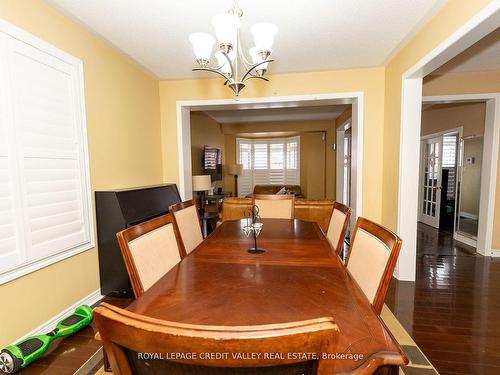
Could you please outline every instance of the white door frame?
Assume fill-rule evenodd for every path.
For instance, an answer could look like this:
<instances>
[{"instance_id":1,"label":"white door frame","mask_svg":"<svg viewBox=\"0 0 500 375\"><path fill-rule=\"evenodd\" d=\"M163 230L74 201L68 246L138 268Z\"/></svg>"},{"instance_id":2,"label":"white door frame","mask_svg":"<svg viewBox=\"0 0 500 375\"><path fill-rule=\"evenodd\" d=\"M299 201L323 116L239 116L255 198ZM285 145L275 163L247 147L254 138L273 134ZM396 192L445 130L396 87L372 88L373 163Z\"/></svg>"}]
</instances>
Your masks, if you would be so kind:
<instances>
[{"instance_id":1,"label":"white door frame","mask_svg":"<svg viewBox=\"0 0 500 375\"><path fill-rule=\"evenodd\" d=\"M458 134L458 137L461 138L463 134L463 126L460 127L452 128L442 131L422 136L421 135L420 142L420 156L419 179L419 186L418 209L418 218L419 222L424 222L420 220L420 216L423 200L422 192L423 176L423 164L422 155L423 145L422 141L433 138L442 137L447 134ZM455 187L455 196L457 193L457 184ZM456 164L458 167L457 159ZM455 222L454 227L455 229Z\"/></svg>"},{"instance_id":2,"label":"white door frame","mask_svg":"<svg viewBox=\"0 0 500 375\"><path fill-rule=\"evenodd\" d=\"M492 240L494 215L498 161L500 134L500 93L486 93L482 94L473 94L430 96L424 96L422 99L423 103L461 103L484 101L486 102L486 111L484 132L483 139L483 154L481 171L481 181L479 213L478 228L478 234L476 243L471 242L467 244L476 247L478 253L485 256L490 256L495 255L492 251Z\"/></svg>"},{"instance_id":3,"label":"white door frame","mask_svg":"<svg viewBox=\"0 0 500 375\"><path fill-rule=\"evenodd\" d=\"M190 115L190 110L202 110L207 111L212 110L239 109L276 108L326 105L352 104L352 135L353 139L352 148L354 154L352 162L353 169L351 177L354 188L351 198L354 216L361 216L362 212L363 170L363 130L364 108L364 92L344 92L342 93L331 93L307 95L250 98L228 99L216 99L185 101L176 101L177 115L177 133L179 164L179 193L183 200L192 199L192 189Z\"/></svg>"},{"instance_id":4,"label":"white door frame","mask_svg":"<svg viewBox=\"0 0 500 375\"><path fill-rule=\"evenodd\" d=\"M497 28L500 23L500 1L493 1L484 8L403 74L402 78L401 101L400 141L399 183L397 232L404 239L395 275L400 280L414 281L416 268L416 247L418 206L418 190L420 151L421 109L422 101L422 78L427 75L476 42ZM497 101L495 99L496 115L499 111ZM483 243L483 249L488 252L487 244Z\"/></svg>"}]
</instances>

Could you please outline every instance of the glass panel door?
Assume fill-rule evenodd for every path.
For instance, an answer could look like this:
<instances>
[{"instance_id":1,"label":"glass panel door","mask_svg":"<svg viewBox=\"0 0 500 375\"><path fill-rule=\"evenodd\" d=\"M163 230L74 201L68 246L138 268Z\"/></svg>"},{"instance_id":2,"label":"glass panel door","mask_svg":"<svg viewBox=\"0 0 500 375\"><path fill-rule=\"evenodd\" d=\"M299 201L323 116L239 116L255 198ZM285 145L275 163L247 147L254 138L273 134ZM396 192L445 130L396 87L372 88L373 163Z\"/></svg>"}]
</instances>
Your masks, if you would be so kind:
<instances>
[{"instance_id":1,"label":"glass panel door","mask_svg":"<svg viewBox=\"0 0 500 375\"><path fill-rule=\"evenodd\" d=\"M442 147L442 136L437 138L427 139L422 141L421 175L419 221L439 229L440 207L441 199Z\"/></svg>"}]
</instances>

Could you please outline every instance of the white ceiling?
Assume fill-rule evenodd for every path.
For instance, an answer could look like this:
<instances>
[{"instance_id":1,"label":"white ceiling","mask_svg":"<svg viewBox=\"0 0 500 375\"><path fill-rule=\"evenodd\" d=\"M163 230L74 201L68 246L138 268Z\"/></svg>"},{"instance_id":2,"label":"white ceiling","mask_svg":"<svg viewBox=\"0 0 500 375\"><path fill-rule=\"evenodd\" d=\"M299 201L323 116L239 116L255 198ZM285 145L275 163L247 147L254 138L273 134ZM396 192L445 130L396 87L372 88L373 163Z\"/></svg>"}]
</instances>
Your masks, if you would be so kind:
<instances>
[{"instance_id":1,"label":"white ceiling","mask_svg":"<svg viewBox=\"0 0 500 375\"><path fill-rule=\"evenodd\" d=\"M397 50L445 4L444 0L239 0L244 13L242 29L243 43L246 49L251 48L248 32L250 26L259 21L272 21L279 27L273 54L276 61L269 69L273 73L313 71L383 65ZM161 79L199 78L199 73L193 73L190 69L194 61L188 35L197 31L213 32L210 21L212 16L226 11L231 5L231 0L150 0L146 1L132 0L47 0L54 6L105 39Z\"/></svg>"},{"instance_id":2,"label":"white ceiling","mask_svg":"<svg viewBox=\"0 0 500 375\"><path fill-rule=\"evenodd\" d=\"M500 70L500 27L480 40L445 64L431 73L433 75L438 74L451 73L474 72L497 70Z\"/></svg>"},{"instance_id":3,"label":"white ceiling","mask_svg":"<svg viewBox=\"0 0 500 375\"><path fill-rule=\"evenodd\" d=\"M306 107L284 108L255 109L233 110L207 111L205 113L221 124L232 123L244 123L267 122L299 121L330 120L336 119L350 105L337 105L333 106L322 106Z\"/></svg>"}]
</instances>

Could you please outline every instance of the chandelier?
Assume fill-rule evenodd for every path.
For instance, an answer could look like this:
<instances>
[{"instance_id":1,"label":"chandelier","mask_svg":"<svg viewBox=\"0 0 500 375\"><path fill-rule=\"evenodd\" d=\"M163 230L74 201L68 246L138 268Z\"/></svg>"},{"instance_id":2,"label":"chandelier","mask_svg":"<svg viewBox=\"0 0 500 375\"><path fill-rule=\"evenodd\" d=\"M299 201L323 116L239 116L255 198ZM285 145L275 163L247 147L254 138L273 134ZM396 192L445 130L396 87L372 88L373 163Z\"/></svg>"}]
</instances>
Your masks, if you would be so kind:
<instances>
[{"instance_id":1,"label":"chandelier","mask_svg":"<svg viewBox=\"0 0 500 375\"><path fill-rule=\"evenodd\" d=\"M221 75L225 80L224 84L231 88L237 97L245 86L245 82L250 79L258 79L270 81L264 77L269 63L273 61L270 57L274 40L278 29L273 23L261 22L252 26L251 31L255 45L249 51L250 59L247 59L242 49L239 32L243 13L235 0L227 13L213 17L212 22L218 42L218 48L215 53L216 66L209 66L213 48L216 40L211 34L200 32L193 33L188 37L192 45L198 66L191 70L196 71L207 71Z\"/></svg>"}]
</instances>

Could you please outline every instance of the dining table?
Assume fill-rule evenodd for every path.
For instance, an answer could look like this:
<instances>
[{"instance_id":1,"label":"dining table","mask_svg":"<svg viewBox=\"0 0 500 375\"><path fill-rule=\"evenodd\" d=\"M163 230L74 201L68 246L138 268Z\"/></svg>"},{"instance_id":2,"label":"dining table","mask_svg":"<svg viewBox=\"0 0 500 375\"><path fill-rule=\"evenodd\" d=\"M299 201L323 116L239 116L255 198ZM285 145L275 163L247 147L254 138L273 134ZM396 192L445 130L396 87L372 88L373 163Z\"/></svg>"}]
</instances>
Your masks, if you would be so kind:
<instances>
[{"instance_id":1,"label":"dining table","mask_svg":"<svg viewBox=\"0 0 500 375\"><path fill-rule=\"evenodd\" d=\"M333 249L317 223L291 219L261 219L262 229L257 240L259 247L266 251L258 254L247 252L254 244L254 238L245 234L243 229L248 220L225 221L190 253L142 295L128 306L129 311L150 317L180 323L224 326L259 325L291 322L331 316L340 329L336 353L331 353L336 361L334 373L351 374L399 374L399 367L408 363L405 354Z\"/></svg>"}]
</instances>

